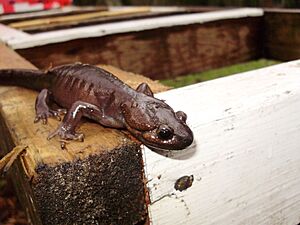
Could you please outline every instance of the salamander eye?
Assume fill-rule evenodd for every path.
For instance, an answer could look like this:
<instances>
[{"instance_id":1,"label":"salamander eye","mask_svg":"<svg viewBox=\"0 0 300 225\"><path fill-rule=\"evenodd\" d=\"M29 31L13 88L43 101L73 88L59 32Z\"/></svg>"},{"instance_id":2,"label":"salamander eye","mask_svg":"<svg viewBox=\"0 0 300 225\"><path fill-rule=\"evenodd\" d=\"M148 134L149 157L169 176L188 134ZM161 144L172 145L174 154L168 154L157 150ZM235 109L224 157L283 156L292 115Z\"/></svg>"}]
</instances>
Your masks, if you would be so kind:
<instances>
[{"instance_id":1,"label":"salamander eye","mask_svg":"<svg viewBox=\"0 0 300 225\"><path fill-rule=\"evenodd\" d=\"M173 137L173 133L174 133L172 128L171 128L166 125L160 125L157 131L157 134L160 139L167 140L172 138Z\"/></svg>"}]
</instances>

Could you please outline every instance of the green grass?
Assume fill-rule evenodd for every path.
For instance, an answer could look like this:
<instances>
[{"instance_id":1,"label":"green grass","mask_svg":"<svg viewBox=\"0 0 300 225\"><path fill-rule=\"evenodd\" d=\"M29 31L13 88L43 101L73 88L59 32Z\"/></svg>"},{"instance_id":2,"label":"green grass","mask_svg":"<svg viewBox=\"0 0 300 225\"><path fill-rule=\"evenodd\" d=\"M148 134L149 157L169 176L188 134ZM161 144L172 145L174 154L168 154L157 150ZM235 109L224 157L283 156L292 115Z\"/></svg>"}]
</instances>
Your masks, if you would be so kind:
<instances>
[{"instance_id":1,"label":"green grass","mask_svg":"<svg viewBox=\"0 0 300 225\"><path fill-rule=\"evenodd\" d=\"M184 76L174 78L176 79L161 80L160 82L165 85L176 88L196 83L214 79L234 74L248 71L261 68L280 63L279 61L264 59L260 59L258 60L251 61L244 63L236 64L231 66L223 67L224 68L215 69L199 73L191 74Z\"/></svg>"}]
</instances>

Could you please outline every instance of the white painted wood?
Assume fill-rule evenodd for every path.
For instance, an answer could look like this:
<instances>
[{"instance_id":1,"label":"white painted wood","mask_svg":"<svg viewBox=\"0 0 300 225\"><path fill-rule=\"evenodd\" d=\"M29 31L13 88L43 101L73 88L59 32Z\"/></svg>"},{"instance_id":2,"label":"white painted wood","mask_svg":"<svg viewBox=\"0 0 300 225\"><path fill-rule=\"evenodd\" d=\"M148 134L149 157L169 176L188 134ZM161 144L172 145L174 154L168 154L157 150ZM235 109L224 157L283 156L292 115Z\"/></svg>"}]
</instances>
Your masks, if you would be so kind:
<instances>
[{"instance_id":1,"label":"white painted wood","mask_svg":"<svg viewBox=\"0 0 300 225\"><path fill-rule=\"evenodd\" d=\"M300 60L198 84L158 94L159 98L166 99L168 103L176 109L185 111L188 116L188 124L192 127L195 137L195 142L191 148L178 153L167 153L169 157L158 154L148 149L144 150L145 170L149 180L148 186L152 203L149 208L151 224L160 225L193 225L197 224L206 225L217 224L244 225L295 225L300 223ZM179 192L174 189L174 182L183 175L194 175L193 185L185 191Z\"/></svg>"},{"instance_id":2,"label":"white painted wood","mask_svg":"<svg viewBox=\"0 0 300 225\"><path fill-rule=\"evenodd\" d=\"M0 24L0 36L2 41L6 43L13 39L19 38L21 39L25 37L30 36L30 35L26 33L9 27L2 24Z\"/></svg>"},{"instance_id":3,"label":"white painted wood","mask_svg":"<svg viewBox=\"0 0 300 225\"><path fill-rule=\"evenodd\" d=\"M175 15L155 18L147 18L128 21L109 23L99 25L95 25L76 28L45 32L41 33L33 34L27 37L11 39L6 43L14 49L20 49L67 41L81 38L96 37L104 36L114 34L139 31L167 27L192 24L203 23L225 19L230 19L248 17L258 17L263 15L263 10L256 8L243 8L239 9L235 9L218 11L201 13Z\"/></svg>"},{"instance_id":4,"label":"white painted wood","mask_svg":"<svg viewBox=\"0 0 300 225\"><path fill-rule=\"evenodd\" d=\"M151 12L175 12L186 11L186 9L185 7L169 6L148 6ZM128 9L137 8L143 8L146 6L110 6L109 5L108 10L112 11Z\"/></svg>"}]
</instances>

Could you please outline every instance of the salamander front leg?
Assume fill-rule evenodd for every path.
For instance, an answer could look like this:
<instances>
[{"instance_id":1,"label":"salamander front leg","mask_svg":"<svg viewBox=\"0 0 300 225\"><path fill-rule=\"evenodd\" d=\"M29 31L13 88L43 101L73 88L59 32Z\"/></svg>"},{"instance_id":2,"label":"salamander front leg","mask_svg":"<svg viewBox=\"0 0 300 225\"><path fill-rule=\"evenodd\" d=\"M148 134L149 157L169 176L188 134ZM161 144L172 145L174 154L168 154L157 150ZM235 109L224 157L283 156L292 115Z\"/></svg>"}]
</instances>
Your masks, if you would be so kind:
<instances>
[{"instance_id":1,"label":"salamander front leg","mask_svg":"<svg viewBox=\"0 0 300 225\"><path fill-rule=\"evenodd\" d=\"M77 133L75 130L77 126L80 121L82 116L86 115L90 115L94 117L98 117L102 114L100 110L97 106L84 102L80 101L76 101L72 106L65 116L62 122L57 129L57 130L52 133L48 136L48 139L50 139L57 135L60 136L61 139L66 140L74 140L83 141L85 136L81 133Z\"/></svg>"},{"instance_id":2,"label":"salamander front leg","mask_svg":"<svg viewBox=\"0 0 300 225\"><path fill-rule=\"evenodd\" d=\"M40 120L45 124L47 123L47 119L50 117L55 117L59 120L61 120L60 115L61 112L58 109L58 111L50 109L48 105L49 105L51 94L47 89L43 89L39 94L36 99L35 108L36 112L36 116L34 122L36 123L40 121Z\"/></svg>"}]
</instances>

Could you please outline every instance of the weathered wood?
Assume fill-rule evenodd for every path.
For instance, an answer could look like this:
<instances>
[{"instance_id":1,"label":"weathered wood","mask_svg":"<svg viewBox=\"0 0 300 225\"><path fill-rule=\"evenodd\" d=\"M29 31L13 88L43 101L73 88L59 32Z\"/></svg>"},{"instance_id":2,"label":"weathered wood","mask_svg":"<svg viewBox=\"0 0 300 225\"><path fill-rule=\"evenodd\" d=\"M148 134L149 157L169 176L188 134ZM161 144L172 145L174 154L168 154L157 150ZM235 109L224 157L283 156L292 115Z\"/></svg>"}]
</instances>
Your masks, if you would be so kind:
<instances>
[{"instance_id":1,"label":"weathered wood","mask_svg":"<svg viewBox=\"0 0 300 225\"><path fill-rule=\"evenodd\" d=\"M103 17L81 21L71 21L64 23L54 24L50 24L39 26L40 25L35 26L31 26L26 28L22 28L22 31L33 34L34 33L46 32L51 31L58 30L67 29L85 26L115 22L132 20L144 18L150 18L163 16L184 13L179 11L178 11L175 11L171 12L146 12L136 13L128 15L126 14L107 17Z\"/></svg>"},{"instance_id":2,"label":"weathered wood","mask_svg":"<svg viewBox=\"0 0 300 225\"><path fill-rule=\"evenodd\" d=\"M265 9L264 24L265 29L264 36L264 46L266 58L267 57L285 61L292 60L300 58L300 40L299 36L300 28L300 9Z\"/></svg>"},{"instance_id":3,"label":"weathered wood","mask_svg":"<svg viewBox=\"0 0 300 225\"><path fill-rule=\"evenodd\" d=\"M140 19L75 28L70 29L23 35L6 35L2 38L9 45L38 66L46 68L52 61L53 65L81 60L93 64L113 64L119 68L149 76L156 79L163 78L195 72L243 61L261 56L262 17L263 9L246 9L221 10L213 12L195 13L165 16L157 18ZM168 11L164 9L153 9L154 11ZM40 60L45 58L49 60Z\"/></svg>"},{"instance_id":4,"label":"weathered wood","mask_svg":"<svg viewBox=\"0 0 300 225\"><path fill-rule=\"evenodd\" d=\"M34 26L41 26L51 24L63 24L75 22L78 22L92 19L104 17L108 17L124 15L128 15L142 13L146 13L150 11L150 7L136 7L138 8L124 9L122 10L108 11L92 12L80 14L61 16L46 18L37 19L24 21L15 22L8 24L9 26L13 28L20 29L26 28Z\"/></svg>"},{"instance_id":5,"label":"weathered wood","mask_svg":"<svg viewBox=\"0 0 300 225\"><path fill-rule=\"evenodd\" d=\"M143 164L139 145L130 139L126 133L113 129L103 128L99 124L84 122L79 129L86 135L84 143L74 142L68 143L66 152L60 149L58 139L49 141L46 140L48 134L58 125L58 121L50 119L47 125L33 124L34 114L34 104L37 93L33 91L15 87L0 87L0 132L1 136L0 143L0 150L7 152L17 145L23 145L28 146L27 151L13 167L9 173L13 178L20 200L24 207L31 224L37 225L44 224L50 225L67 224L134 224L144 220L147 216L143 170ZM0 43L0 68L34 68L32 65ZM124 76L124 71L122 78L134 80L134 74ZM105 68L116 74L119 70L106 66ZM160 87L157 83L147 81L152 86Z\"/></svg>"},{"instance_id":6,"label":"weathered wood","mask_svg":"<svg viewBox=\"0 0 300 225\"><path fill-rule=\"evenodd\" d=\"M104 6L89 6L79 7L71 5L67 6L62 7L64 8L50 9L52 10L38 11L21 13L13 14L8 14L0 15L0 22L4 24L7 24L23 20L30 20L40 18L38 19L45 18L58 16L69 15L80 14L90 12L100 11L104 11L108 10L108 7Z\"/></svg>"},{"instance_id":7,"label":"weathered wood","mask_svg":"<svg viewBox=\"0 0 300 225\"><path fill-rule=\"evenodd\" d=\"M248 18L230 19L210 22L202 24L197 24L156 29L130 33L110 35L96 38L82 39L37 47L17 50L23 57L27 58L38 67L47 68L50 63L57 65L77 61L81 61L93 64L110 64L125 70L142 74L155 79L169 78L173 76L196 72L240 62L260 57L262 53L261 43L262 25L262 17L250 17Z\"/></svg>"},{"instance_id":8,"label":"weathered wood","mask_svg":"<svg viewBox=\"0 0 300 225\"><path fill-rule=\"evenodd\" d=\"M106 17L99 17L91 19L76 21L71 21L60 23L38 25L34 26L26 27L22 27L22 31L24 31L27 33L36 33L77 27L91 25L113 22L122 21L145 18L150 18L162 16L176 15L180 14L189 13L193 13L206 12L220 10L223 8L217 7L153 7L148 6L149 12L138 13L121 15L117 15ZM40 19L51 18L59 16L76 15L87 13L99 12L107 10L112 11L123 9L131 9L134 7L113 7L115 6L108 7L100 6L86 7L88 6L82 7L68 6L61 9L55 9L47 11L40 12L22 13L10 15L4 15L0 16L0 23L8 25L9 24L22 21L26 21ZM1 26L0 31L4 28ZM0 32L1 38L2 36Z\"/></svg>"},{"instance_id":9,"label":"weathered wood","mask_svg":"<svg viewBox=\"0 0 300 225\"><path fill-rule=\"evenodd\" d=\"M118 14L107 16L95 17L87 19L82 20L76 20L62 21L58 23L46 23L39 25L32 25L20 28L24 31L28 33L37 33L77 27L107 23L137 19L141 19L158 17L191 13L207 12L209 11L220 10L220 8L214 7L148 7L149 11L145 11L137 12L132 14L124 13L123 15ZM40 14L40 18L36 16L32 18L27 18L21 17L22 19L18 19L20 15L16 15L15 18L11 16L7 18L0 16L0 22L7 25L15 22L17 23L21 21L24 22L24 21L28 22L29 20L36 19L46 18L50 19L56 15L51 14L47 17L46 15ZM84 7L81 13L80 8L75 8L73 13L70 8L65 15L72 15L77 12L82 14L84 11L89 12L93 12L91 8L86 8ZM122 9L133 10L132 7L108 7L107 10L114 11ZM103 9L99 9L98 11L103 11ZM94 12L97 11L95 6Z\"/></svg>"},{"instance_id":10,"label":"weathered wood","mask_svg":"<svg viewBox=\"0 0 300 225\"><path fill-rule=\"evenodd\" d=\"M187 122L191 127L194 133L195 141L191 148L180 152L168 152L161 155L145 150L144 155L151 201L149 209L150 219L153 225L157 224L164 225L225 224L238 225L242 224L279 225L297 225L300 221L300 118L300 61L288 63L223 78L161 93L156 96L163 99L177 110L183 110L188 114ZM177 188L188 188L183 191L175 190L175 183Z\"/></svg>"}]
</instances>

